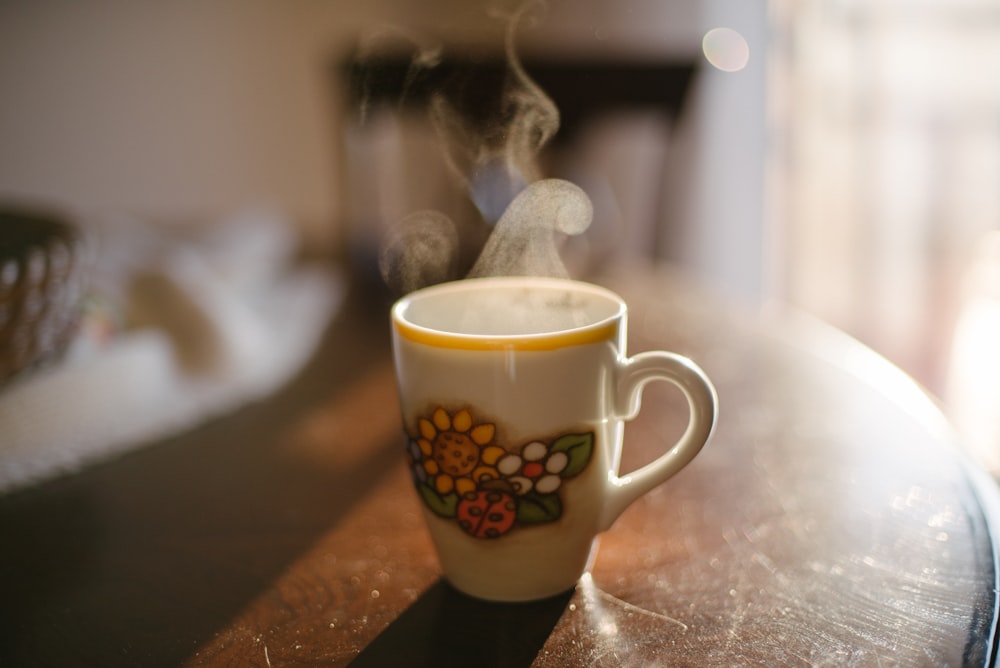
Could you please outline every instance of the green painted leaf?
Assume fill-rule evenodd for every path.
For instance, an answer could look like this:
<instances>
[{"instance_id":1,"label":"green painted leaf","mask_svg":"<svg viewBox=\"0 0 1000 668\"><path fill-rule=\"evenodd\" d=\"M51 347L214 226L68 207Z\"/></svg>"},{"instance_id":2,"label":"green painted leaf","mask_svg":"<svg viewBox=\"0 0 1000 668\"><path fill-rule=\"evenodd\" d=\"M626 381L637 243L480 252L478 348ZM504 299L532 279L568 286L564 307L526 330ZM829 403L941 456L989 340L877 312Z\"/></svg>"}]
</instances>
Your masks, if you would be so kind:
<instances>
[{"instance_id":1,"label":"green painted leaf","mask_svg":"<svg viewBox=\"0 0 1000 668\"><path fill-rule=\"evenodd\" d=\"M453 492L443 496L439 494L436 490L426 483L421 483L417 485L418 490L426 505L436 514L442 517L449 518L453 518L457 516L457 508L459 500L458 494Z\"/></svg>"},{"instance_id":2,"label":"green painted leaf","mask_svg":"<svg viewBox=\"0 0 1000 668\"><path fill-rule=\"evenodd\" d=\"M540 523L553 521L561 517L562 507L561 500L557 494L539 494L531 492L518 498L517 513L517 520L522 523Z\"/></svg>"},{"instance_id":3,"label":"green painted leaf","mask_svg":"<svg viewBox=\"0 0 1000 668\"><path fill-rule=\"evenodd\" d=\"M559 475L564 478L575 476L585 468L592 455L594 443L594 436L593 431L581 434L567 434L556 439L550 448L550 452L557 452L562 451L566 453L569 459L568 464Z\"/></svg>"}]
</instances>

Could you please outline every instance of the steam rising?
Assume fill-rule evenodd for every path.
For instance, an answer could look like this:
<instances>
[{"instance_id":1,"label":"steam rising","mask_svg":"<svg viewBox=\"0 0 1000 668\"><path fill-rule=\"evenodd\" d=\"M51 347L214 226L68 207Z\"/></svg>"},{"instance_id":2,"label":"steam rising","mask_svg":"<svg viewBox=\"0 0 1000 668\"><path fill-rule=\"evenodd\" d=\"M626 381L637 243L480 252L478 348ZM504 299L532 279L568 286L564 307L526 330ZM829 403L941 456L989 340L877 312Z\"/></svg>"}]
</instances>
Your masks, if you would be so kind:
<instances>
[{"instance_id":1,"label":"steam rising","mask_svg":"<svg viewBox=\"0 0 1000 668\"><path fill-rule=\"evenodd\" d=\"M559 111L555 104L527 74L517 54L515 39L520 29L533 27L545 9L545 3L537 0L523 3L512 15L495 14L496 18L506 21L504 44L508 74L498 106L490 114L492 122L479 126L469 121L441 90L431 96L429 113L445 151L445 159L454 176L473 196L479 179L486 177L494 188L500 188L509 202L524 185L542 177L536 162L537 154L558 131L560 123ZM413 65L432 65L440 62L441 50L425 50L433 53L432 59L420 54ZM494 169L499 163L503 170Z\"/></svg>"},{"instance_id":2,"label":"steam rising","mask_svg":"<svg viewBox=\"0 0 1000 668\"><path fill-rule=\"evenodd\" d=\"M545 7L540 1L523 5L510 20L505 37L505 51L514 83L508 90L504 105L504 115L510 119L507 129L507 140L504 151L508 171L513 174L520 174L529 182L540 177L535 160L536 155L558 131L560 120L558 107L527 74L517 54L515 41L518 25L529 16L529 10Z\"/></svg>"},{"instance_id":3,"label":"steam rising","mask_svg":"<svg viewBox=\"0 0 1000 668\"><path fill-rule=\"evenodd\" d=\"M433 91L428 101L428 115L440 142L449 171L466 192L487 225L496 222L468 276L473 277L512 275L567 277L568 273L559 255L558 242L562 235L577 235L589 227L594 212L590 200L580 188L564 180L542 179L536 157L559 129L559 113L554 103L529 77L516 53L515 38L519 28L537 17L544 2L525 2L514 14L506 17L505 48L507 71L498 108L489 110L488 120L476 122L456 106L445 90ZM440 211L422 211L406 216L386 234L378 263L385 283L403 293L460 276L461 228ZM415 56L410 69L434 67L441 62L441 51L431 49Z\"/></svg>"},{"instance_id":4,"label":"steam rising","mask_svg":"<svg viewBox=\"0 0 1000 668\"><path fill-rule=\"evenodd\" d=\"M442 213L431 211L420 211L403 218L397 225L390 229L383 240L379 258L379 268L382 276L388 285L396 286L405 293L423 286L434 284L448 280L455 275L458 255L458 234L452 221Z\"/></svg>"},{"instance_id":5,"label":"steam rising","mask_svg":"<svg viewBox=\"0 0 1000 668\"><path fill-rule=\"evenodd\" d=\"M536 181L523 190L508 207L484 247L469 276L474 277L520 275L533 275L557 277L568 277L567 272L558 252L557 233L573 235L583 232L591 224L593 211L591 201L581 188L567 181L556 179Z\"/></svg>"}]
</instances>

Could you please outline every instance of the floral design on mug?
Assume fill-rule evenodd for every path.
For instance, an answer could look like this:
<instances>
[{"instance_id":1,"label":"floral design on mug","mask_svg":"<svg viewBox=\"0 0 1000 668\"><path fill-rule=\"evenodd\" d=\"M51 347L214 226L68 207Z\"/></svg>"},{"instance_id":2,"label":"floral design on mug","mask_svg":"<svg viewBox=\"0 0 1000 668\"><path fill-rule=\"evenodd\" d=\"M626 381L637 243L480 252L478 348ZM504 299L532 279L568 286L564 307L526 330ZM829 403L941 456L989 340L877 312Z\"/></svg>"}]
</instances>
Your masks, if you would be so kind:
<instances>
[{"instance_id":1,"label":"floral design on mug","mask_svg":"<svg viewBox=\"0 0 1000 668\"><path fill-rule=\"evenodd\" d=\"M563 507L559 492L563 480L578 475L591 459L594 443L594 432L562 434L547 440L533 440L513 449L496 442L497 426L490 422L476 422L471 411L465 408L451 412L439 406L426 417L418 418L415 432L408 435L408 457L416 486L425 504L437 515L447 519L455 519L462 530L476 538L498 538L518 525L528 525L554 521L561 518Z\"/></svg>"}]
</instances>

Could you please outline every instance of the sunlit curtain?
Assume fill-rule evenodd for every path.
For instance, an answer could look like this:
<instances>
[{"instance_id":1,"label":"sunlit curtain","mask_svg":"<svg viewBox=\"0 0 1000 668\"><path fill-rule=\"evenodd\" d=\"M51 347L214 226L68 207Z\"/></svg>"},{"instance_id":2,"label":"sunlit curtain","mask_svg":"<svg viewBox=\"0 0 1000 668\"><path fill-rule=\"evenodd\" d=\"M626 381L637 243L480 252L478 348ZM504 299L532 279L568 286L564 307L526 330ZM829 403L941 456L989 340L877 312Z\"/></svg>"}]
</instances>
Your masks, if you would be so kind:
<instances>
[{"instance_id":1,"label":"sunlit curtain","mask_svg":"<svg viewBox=\"0 0 1000 668\"><path fill-rule=\"evenodd\" d=\"M892 359L937 393L943 391L955 323L964 300L970 266L988 231L1000 228L1000 2L989 0L776 0L772 2L771 79L771 156L775 287L780 296L836 324Z\"/></svg>"}]
</instances>

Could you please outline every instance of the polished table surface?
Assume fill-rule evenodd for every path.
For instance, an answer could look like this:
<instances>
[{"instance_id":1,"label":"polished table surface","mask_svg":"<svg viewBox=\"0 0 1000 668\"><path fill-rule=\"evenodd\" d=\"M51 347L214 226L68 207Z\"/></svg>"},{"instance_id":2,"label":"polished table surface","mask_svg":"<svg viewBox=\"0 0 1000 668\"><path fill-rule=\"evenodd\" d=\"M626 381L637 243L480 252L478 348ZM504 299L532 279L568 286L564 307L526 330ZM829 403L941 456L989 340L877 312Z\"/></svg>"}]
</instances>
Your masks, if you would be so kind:
<instances>
[{"instance_id":1,"label":"polished table surface","mask_svg":"<svg viewBox=\"0 0 1000 668\"><path fill-rule=\"evenodd\" d=\"M934 404L899 371L847 337L802 316L778 310L752 314L707 297L672 272L632 272L601 279L630 301L630 352L659 347L690 355L716 382L722 410L714 439L688 468L632 506L601 539L591 574L563 596L532 604L491 604L464 597L443 582L406 468L388 346L385 296L355 288L310 366L290 386L258 405L79 473L0 498L0 666L328 666L483 665L514 666L732 666L952 666L992 664L997 620L997 572L991 523L997 504L992 482L966 464ZM643 413L626 428L625 469L649 460L675 439L685 419L683 402L667 385L647 387Z\"/></svg>"}]
</instances>

